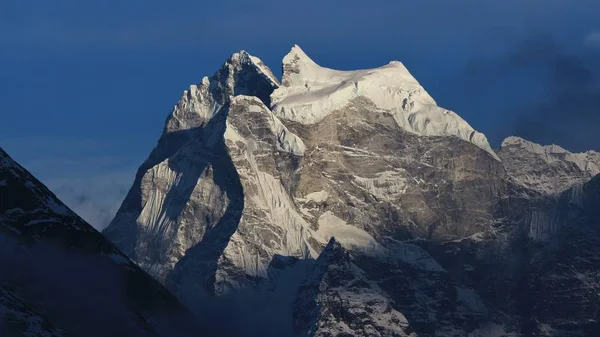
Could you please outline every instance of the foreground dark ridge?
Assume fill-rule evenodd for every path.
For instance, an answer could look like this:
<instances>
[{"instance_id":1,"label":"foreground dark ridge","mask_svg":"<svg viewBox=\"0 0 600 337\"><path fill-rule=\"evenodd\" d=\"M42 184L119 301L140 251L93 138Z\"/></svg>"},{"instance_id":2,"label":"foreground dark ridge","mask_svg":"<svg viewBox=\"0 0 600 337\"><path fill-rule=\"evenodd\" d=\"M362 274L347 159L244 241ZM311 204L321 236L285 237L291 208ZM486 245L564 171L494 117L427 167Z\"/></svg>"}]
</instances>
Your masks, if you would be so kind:
<instances>
[{"instance_id":1,"label":"foreground dark ridge","mask_svg":"<svg viewBox=\"0 0 600 337\"><path fill-rule=\"evenodd\" d=\"M158 282L144 272L98 232L69 209L41 183L0 149L0 337L32 336L165 336L203 336L201 328L195 323L195 318Z\"/></svg>"}]
</instances>

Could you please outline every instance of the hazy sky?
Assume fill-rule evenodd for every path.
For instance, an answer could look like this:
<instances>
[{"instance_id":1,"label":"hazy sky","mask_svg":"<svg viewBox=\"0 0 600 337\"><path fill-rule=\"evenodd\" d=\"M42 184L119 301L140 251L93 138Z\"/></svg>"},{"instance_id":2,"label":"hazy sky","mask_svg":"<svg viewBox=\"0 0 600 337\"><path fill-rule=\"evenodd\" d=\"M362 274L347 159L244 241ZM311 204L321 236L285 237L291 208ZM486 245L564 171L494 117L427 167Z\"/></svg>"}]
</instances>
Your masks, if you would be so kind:
<instances>
[{"instance_id":1,"label":"hazy sky","mask_svg":"<svg viewBox=\"0 0 600 337\"><path fill-rule=\"evenodd\" d=\"M98 228L106 226L132 182L135 171L156 143L166 117L184 89L207 75L212 75L231 53L243 49L259 57L279 75L282 58L296 42L318 63L325 66L346 69L375 67L393 60L401 60L440 105L455 111L488 137L495 148L507 135L516 134L540 143L557 143L571 150L600 149L600 12L600 0L451 0L291 1L279 0L231 1L183 1L129 0L77 1L7 0L0 2L0 146L51 188L70 206Z\"/></svg>"}]
</instances>

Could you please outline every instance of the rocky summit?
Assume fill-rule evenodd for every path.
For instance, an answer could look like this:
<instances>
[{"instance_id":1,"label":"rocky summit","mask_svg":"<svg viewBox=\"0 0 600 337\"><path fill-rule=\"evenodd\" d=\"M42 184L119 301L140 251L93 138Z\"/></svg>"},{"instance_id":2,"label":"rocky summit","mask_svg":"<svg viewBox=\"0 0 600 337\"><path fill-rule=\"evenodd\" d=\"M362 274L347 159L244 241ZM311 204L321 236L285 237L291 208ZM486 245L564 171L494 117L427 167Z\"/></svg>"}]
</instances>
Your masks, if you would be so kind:
<instances>
[{"instance_id":1,"label":"rocky summit","mask_svg":"<svg viewBox=\"0 0 600 337\"><path fill-rule=\"evenodd\" d=\"M261 60L243 51L232 55L214 75L187 89L171 112L158 143L139 170L132 187L104 234L136 263L171 290L200 319L211 323L205 334L219 336L455 336L483 337L518 336L600 336L600 185L598 153L573 154L557 146L541 146L516 137L507 138L499 151L493 151L484 135L474 129L456 113L440 107L401 63L394 61L374 70L340 71L320 67L296 45L283 60L283 75L280 82Z\"/></svg>"}]
</instances>

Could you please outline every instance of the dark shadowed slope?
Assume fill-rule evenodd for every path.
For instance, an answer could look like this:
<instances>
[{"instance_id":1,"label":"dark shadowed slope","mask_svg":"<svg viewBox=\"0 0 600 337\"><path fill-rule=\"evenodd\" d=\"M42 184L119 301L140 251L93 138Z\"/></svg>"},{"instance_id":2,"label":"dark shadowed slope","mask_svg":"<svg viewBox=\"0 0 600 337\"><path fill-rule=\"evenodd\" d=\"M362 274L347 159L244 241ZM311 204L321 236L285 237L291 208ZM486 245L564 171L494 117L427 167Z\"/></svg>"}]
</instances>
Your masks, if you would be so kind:
<instances>
[{"instance_id":1,"label":"dark shadowed slope","mask_svg":"<svg viewBox=\"0 0 600 337\"><path fill-rule=\"evenodd\" d=\"M155 280L140 269L106 239L63 204L41 183L0 149L0 337L23 336L202 336L202 329L196 325L194 317L164 288Z\"/></svg>"}]
</instances>

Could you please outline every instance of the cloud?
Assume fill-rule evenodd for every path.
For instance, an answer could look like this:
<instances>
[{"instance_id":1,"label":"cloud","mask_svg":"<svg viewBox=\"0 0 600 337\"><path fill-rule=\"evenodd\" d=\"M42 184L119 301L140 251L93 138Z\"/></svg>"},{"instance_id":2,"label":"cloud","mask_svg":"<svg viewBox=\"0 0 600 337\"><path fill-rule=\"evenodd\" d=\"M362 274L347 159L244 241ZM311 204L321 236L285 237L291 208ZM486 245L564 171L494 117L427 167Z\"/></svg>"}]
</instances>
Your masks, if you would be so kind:
<instances>
[{"instance_id":1,"label":"cloud","mask_svg":"<svg viewBox=\"0 0 600 337\"><path fill-rule=\"evenodd\" d=\"M107 226L114 216L134 180L136 167L141 161L140 156L132 156L124 157L122 152L118 157L116 149L102 141L53 137L32 137L28 138L17 138L0 140L0 144L12 157L57 195L59 199L85 220L100 231Z\"/></svg>"},{"instance_id":2,"label":"cloud","mask_svg":"<svg viewBox=\"0 0 600 337\"><path fill-rule=\"evenodd\" d=\"M123 169L123 170L86 175L75 178L67 177L61 177L49 179L43 182L68 206L86 221L99 230L104 229L110 222L114 216L132 183L135 175L135 170L131 169Z\"/></svg>"},{"instance_id":3,"label":"cloud","mask_svg":"<svg viewBox=\"0 0 600 337\"><path fill-rule=\"evenodd\" d=\"M573 151L600 150L600 135L597 131L600 127L600 52L590 48L583 48L580 43L572 43L582 39L561 39L557 36L546 34L536 34L517 40L504 39L502 44L503 50L497 50L490 55L488 44L475 50L471 58L457 77L452 78L452 85L446 85L446 99L449 103L448 107L454 109L466 119L481 129L496 146L507 136L517 135L542 144L557 144Z\"/></svg>"},{"instance_id":4,"label":"cloud","mask_svg":"<svg viewBox=\"0 0 600 337\"><path fill-rule=\"evenodd\" d=\"M517 46L510 58L511 64L524 71L534 68L538 69L544 80L546 94L542 101L525 102L521 108L513 125L515 134L542 143L556 143L572 150L581 151L593 148L600 150L600 88L600 60L599 55L591 55L584 50L572 51L549 36L536 36L523 42Z\"/></svg>"}]
</instances>

